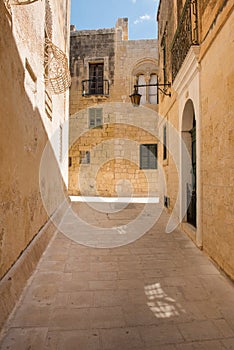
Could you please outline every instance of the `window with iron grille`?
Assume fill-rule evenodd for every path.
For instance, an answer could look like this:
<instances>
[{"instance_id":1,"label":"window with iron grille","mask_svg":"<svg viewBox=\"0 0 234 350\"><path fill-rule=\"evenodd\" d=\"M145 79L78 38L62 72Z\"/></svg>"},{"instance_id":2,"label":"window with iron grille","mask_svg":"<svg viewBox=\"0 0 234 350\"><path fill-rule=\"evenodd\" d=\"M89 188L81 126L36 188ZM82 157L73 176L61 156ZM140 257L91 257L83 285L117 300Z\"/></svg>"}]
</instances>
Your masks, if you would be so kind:
<instances>
[{"instance_id":1,"label":"window with iron grille","mask_svg":"<svg viewBox=\"0 0 234 350\"><path fill-rule=\"evenodd\" d=\"M59 130L59 159L61 163L63 159L63 129L62 125L60 125Z\"/></svg>"},{"instance_id":2,"label":"window with iron grille","mask_svg":"<svg viewBox=\"0 0 234 350\"><path fill-rule=\"evenodd\" d=\"M140 169L157 169L157 144L143 144L141 145L140 146Z\"/></svg>"},{"instance_id":3,"label":"window with iron grille","mask_svg":"<svg viewBox=\"0 0 234 350\"><path fill-rule=\"evenodd\" d=\"M90 63L89 66L89 94L94 95L101 95L104 93L103 90L104 70L104 64L102 63L94 63L96 64Z\"/></svg>"},{"instance_id":4,"label":"window with iron grille","mask_svg":"<svg viewBox=\"0 0 234 350\"><path fill-rule=\"evenodd\" d=\"M103 122L103 109L101 108L90 108L89 111L89 128L102 128Z\"/></svg>"},{"instance_id":5,"label":"window with iron grille","mask_svg":"<svg viewBox=\"0 0 234 350\"><path fill-rule=\"evenodd\" d=\"M166 160L167 158L167 130L166 125L164 125L163 130L163 160Z\"/></svg>"},{"instance_id":6,"label":"window with iron grille","mask_svg":"<svg viewBox=\"0 0 234 350\"><path fill-rule=\"evenodd\" d=\"M163 76L163 83L166 84L167 82L167 39L167 32L165 28L165 30L162 39L161 44L162 56L162 60Z\"/></svg>"}]
</instances>

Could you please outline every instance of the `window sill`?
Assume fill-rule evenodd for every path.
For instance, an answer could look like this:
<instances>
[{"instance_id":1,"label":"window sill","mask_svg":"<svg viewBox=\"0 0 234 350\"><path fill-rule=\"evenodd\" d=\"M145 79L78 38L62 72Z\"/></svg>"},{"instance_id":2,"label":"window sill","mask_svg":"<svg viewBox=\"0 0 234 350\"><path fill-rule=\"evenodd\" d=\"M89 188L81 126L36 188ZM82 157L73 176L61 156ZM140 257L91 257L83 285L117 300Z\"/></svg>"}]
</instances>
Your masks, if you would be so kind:
<instances>
[{"instance_id":1,"label":"window sill","mask_svg":"<svg viewBox=\"0 0 234 350\"><path fill-rule=\"evenodd\" d=\"M102 97L104 98L105 97L106 98L110 96L109 94L82 94L82 97L86 97L84 98L91 97L100 97L98 98Z\"/></svg>"},{"instance_id":2,"label":"window sill","mask_svg":"<svg viewBox=\"0 0 234 350\"><path fill-rule=\"evenodd\" d=\"M146 171L144 170L151 171L158 171L158 168L139 168L139 170Z\"/></svg>"}]
</instances>

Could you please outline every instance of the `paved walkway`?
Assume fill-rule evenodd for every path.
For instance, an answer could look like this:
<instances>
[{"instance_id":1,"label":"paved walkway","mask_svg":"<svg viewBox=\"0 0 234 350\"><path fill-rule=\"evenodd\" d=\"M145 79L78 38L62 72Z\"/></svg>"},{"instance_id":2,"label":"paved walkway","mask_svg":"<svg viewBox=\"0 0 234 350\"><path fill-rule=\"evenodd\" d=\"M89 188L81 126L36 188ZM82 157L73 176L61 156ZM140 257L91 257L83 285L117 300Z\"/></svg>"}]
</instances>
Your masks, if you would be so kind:
<instances>
[{"instance_id":1,"label":"paved walkway","mask_svg":"<svg viewBox=\"0 0 234 350\"><path fill-rule=\"evenodd\" d=\"M70 350L187 350L194 349L205 350L234 349L234 288L232 283L220 273L203 252L199 251L187 237L177 230L170 234L164 233L168 217L164 212L152 229L136 241L122 247L101 249L88 247L74 242L59 232L45 252L21 299L17 308L8 323L5 336L2 341L0 349L29 350L47 349ZM74 208L84 220L89 220L94 225L101 227L118 227L125 224L126 230L129 222L142 211L142 204L131 204L125 209L111 213L99 213L94 209L87 208L85 203L75 204ZM153 214L143 214L147 217Z\"/></svg>"}]
</instances>

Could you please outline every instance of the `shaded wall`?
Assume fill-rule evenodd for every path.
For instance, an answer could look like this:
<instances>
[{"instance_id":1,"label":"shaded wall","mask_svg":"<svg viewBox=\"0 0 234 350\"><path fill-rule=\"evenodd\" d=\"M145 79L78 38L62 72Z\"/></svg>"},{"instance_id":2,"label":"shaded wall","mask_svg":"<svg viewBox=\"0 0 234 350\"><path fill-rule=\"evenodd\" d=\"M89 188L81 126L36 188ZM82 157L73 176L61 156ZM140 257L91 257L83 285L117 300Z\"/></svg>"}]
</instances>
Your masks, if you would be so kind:
<instances>
[{"instance_id":1,"label":"shaded wall","mask_svg":"<svg viewBox=\"0 0 234 350\"><path fill-rule=\"evenodd\" d=\"M1 222L0 245L0 277L2 277L14 263L28 245L32 239L46 223L48 216L42 202L39 184L40 163L42 154L48 139L42 120L37 108L34 109L25 91L24 86L25 70L19 55L12 32L11 26L7 18L5 8L1 1L0 21L1 25L0 48L0 64L1 68L0 91L0 97L1 101L0 108L0 148L1 160L0 181L1 201L0 214ZM51 167L59 176L58 166L55 160L53 151L51 149ZM56 210L58 202L52 195L49 215ZM54 188L49 189L53 192L57 187L61 185L61 178L54 179Z\"/></svg>"},{"instance_id":2,"label":"shaded wall","mask_svg":"<svg viewBox=\"0 0 234 350\"><path fill-rule=\"evenodd\" d=\"M9 315L18 299L28 279L33 271L49 241L56 231L56 227L48 219L59 207L66 197L66 189L57 159L50 142L43 118L44 104L34 100L33 96L27 88L28 71L26 67L26 61L22 60L22 51L31 46L20 39L17 43L14 25L17 18L9 17L3 2L0 2L0 25L1 29L0 42L0 69L1 73L0 84L0 161L1 165L0 172L0 298L0 329ZM41 159L46 146L49 160L46 167L41 167ZM37 63L43 70L43 62L38 58ZM41 194L41 189L46 203L46 209ZM38 43L38 48L43 50L43 46ZM39 85L43 83L39 79ZM40 95L40 100L44 98Z\"/></svg>"},{"instance_id":3,"label":"shaded wall","mask_svg":"<svg viewBox=\"0 0 234 350\"><path fill-rule=\"evenodd\" d=\"M230 35L234 30L234 6L230 4L224 7L217 18L218 11L217 5L222 6L222 1L215 5L216 11L212 11L212 16L208 15L207 11L204 11L202 18L202 23L210 23L212 27L204 32L207 36L201 51L202 58L201 63L201 93L202 115L202 168L203 190L203 247L214 260L234 279L234 237L233 233L234 221L233 201L234 197L234 183L233 179L234 170L233 166L234 144L234 95L233 91L234 83L234 42L230 39ZM215 20L215 26L213 25L211 19ZM209 50L205 50L209 44Z\"/></svg>"}]
</instances>

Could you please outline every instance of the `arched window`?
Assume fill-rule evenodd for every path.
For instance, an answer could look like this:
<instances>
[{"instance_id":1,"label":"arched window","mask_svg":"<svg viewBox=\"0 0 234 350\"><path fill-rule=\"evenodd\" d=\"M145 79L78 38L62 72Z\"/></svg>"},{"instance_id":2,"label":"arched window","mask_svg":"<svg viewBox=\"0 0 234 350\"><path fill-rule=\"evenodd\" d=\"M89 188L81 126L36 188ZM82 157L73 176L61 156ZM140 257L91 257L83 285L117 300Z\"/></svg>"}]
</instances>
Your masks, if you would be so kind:
<instances>
[{"instance_id":1,"label":"arched window","mask_svg":"<svg viewBox=\"0 0 234 350\"><path fill-rule=\"evenodd\" d=\"M140 94L142 95L141 99L141 103L143 106L146 102L146 87L142 87L138 88L139 95ZM146 83L144 75L140 75L138 76L138 80L137 84L140 85L145 85Z\"/></svg>"},{"instance_id":2,"label":"arched window","mask_svg":"<svg viewBox=\"0 0 234 350\"><path fill-rule=\"evenodd\" d=\"M157 86L149 86L149 97L148 99L150 104L157 104L158 102L157 90ZM157 76L156 74L152 74L150 78L150 84L157 84L158 80Z\"/></svg>"}]
</instances>

